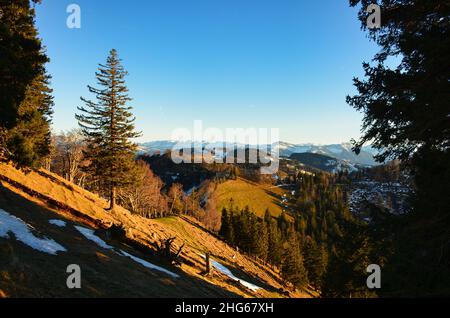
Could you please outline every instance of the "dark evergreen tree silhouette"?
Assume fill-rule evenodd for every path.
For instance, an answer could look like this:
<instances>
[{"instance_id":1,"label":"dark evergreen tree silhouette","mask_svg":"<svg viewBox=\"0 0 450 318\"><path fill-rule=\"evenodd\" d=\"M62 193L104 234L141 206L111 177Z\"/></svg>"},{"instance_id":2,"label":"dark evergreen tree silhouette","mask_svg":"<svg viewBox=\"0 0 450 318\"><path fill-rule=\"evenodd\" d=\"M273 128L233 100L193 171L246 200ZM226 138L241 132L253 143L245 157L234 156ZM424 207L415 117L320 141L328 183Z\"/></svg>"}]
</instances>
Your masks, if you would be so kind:
<instances>
[{"instance_id":1,"label":"dark evergreen tree silhouette","mask_svg":"<svg viewBox=\"0 0 450 318\"><path fill-rule=\"evenodd\" d=\"M447 292L450 281L450 246L448 242L448 228L450 224L450 197L447 192L450 187L450 119L449 114L450 92L450 10L449 1L431 0L380 0L382 16L382 28L368 30L369 35L381 48L372 63L364 63L365 79L354 79L358 94L346 98L349 104L363 113L363 137L355 143L355 151L358 153L364 143L369 142L381 151L378 160L398 158L408 165L414 175L415 187L413 213L403 218L401 224L395 232L397 249L394 260L385 271L393 271L391 278L402 280L392 284L396 290L389 291L401 295L440 295L442 290ZM352 6L361 5L359 16L363 29L367 30L365 10L372 0L349 0ZM394 56L402 61L393 69L389 60ZM404 266L410 262L412 266ZM384 288L381 292L389 292Z\"/></svg>"},{"instance_id":2,"label":"dark evergreen tree silhouette","mask_svg":"<svg viewBox=\"0 0 450 318\"><path fill-rule=\"evenodd\" d=\"M31 5L40 1L19 0L17 1L1 1L0 6L0 138L0 156L12 161L19 166L27 166L36 167L42 162L42 158L49 154L50 136L50 125L53 103L52 92L49 86L50 77L46 74L45 65L48 60L34 24L35 12Z\"/></svg>"}]
</instances>

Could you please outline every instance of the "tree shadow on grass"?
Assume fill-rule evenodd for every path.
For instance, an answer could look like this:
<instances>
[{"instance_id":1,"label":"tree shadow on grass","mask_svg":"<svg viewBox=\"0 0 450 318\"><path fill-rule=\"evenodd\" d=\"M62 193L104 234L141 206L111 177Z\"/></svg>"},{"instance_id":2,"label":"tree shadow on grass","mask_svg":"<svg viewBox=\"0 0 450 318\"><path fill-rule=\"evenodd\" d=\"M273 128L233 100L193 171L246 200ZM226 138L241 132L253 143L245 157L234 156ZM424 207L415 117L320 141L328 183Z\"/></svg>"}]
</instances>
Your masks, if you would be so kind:
<instances>
[{"instance_id":1,"label":"tree shadow on grass","mask_svg":"<svg viewBox=\"0 0 450 318\"><path fill-rule=\"evenodd\" d=\"M178 274L179 278L172 278L162 273L149 269L127 257L121 256L114 251L102 248L82 236L72 225L78 225L77 218L67 219L57 208L50 210L44 202L40 204L30 200L25 194L17 193L0 184L0 208L24 221L34 228L33 230L51 238L65 247L68 252L61 252L56 255L50 255L35 250L14 238L0 238L0 272L9 279L1 279L1 289L8 295L12 297L155 297L180 297L217 297L234 298L239 296L224 289L200 279L189 275L176 268L167 268ZM82 289L67 289L66 281L69 275L66 271L69 264L78 264L82 272ZM135 256L153 263L163 263L155 257L121 244L121 248L125 249ZM66 227L60 228L49 223L49 219L60 219L66 221ZM66 211L62 211L66 215L71 214Z\"/></svg>"}]
</instances>

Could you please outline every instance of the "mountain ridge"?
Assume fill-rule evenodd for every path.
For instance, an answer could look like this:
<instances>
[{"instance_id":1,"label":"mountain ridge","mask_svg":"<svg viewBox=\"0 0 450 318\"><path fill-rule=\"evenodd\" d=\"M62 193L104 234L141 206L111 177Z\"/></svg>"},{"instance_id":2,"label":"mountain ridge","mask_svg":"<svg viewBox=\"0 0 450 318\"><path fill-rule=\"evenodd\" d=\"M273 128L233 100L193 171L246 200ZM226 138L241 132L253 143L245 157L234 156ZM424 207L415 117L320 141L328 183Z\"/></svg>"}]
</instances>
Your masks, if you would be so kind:
<instances>
[{"instance_id":1,"label":"mountain ridge","mask_svg":"<svg viewBox=\"0 0 450 318\"><path fill-rule=\"evenodd\" d=\"M350 142L345 142L338 144L328 144L324 145L311 143L305 143L295 144L281 141L270 145L260 145L264 150L264 146L268 149L273 147L277 147L279 151L279 155L283 157L289 157L295 153L315 153L329 156L336 159L346 161L352 164L367 166L373 166L378 164L373 157L378 151L370 146L364 146L361 150L360 154L356 155L352 150L352 146ZM164 152L174 148L187 148L192 146L194 141L155 140L155 141L144 142L139 144L139 152L151 155ZM214 147L235 146L238 148L246 147L255 148L257 145L248 145L242 143L218 142L210 143L206 142L202 142L204 146Z\"/></svg>"}]
</instances>

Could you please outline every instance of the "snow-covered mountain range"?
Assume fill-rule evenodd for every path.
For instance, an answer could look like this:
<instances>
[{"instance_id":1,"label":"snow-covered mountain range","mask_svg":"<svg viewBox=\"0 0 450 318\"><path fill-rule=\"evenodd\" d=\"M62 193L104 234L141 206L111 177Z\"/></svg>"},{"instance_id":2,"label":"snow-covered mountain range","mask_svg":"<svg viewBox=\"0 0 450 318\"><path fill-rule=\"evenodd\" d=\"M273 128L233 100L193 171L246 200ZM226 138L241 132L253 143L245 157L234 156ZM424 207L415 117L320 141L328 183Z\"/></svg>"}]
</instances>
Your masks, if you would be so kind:
<instances>
[{"instance_id":1,"label":"snow-covered mountain range","mask_svg":"<svg viewBox=\"0 0 450 318\"><path fill-rule=\"evenodd\" d=\"M319 145L310 143L302 144L295 144L284 142L280 142L272 145L272 147L278 147L280 156L288 157L295 153L313 153L325 155L341 160L354 164L371 166L376 164L376 163L373 157L376 153L376 150L369 146L364 146L359 155L357 155L352 151L352 147L350 143L333 144L325 145ZM191 147L192 142L184 142L180 145L178 141L161 140L142 143L139 146L140 153L146 153L152 155L158 153L162 153L175 147L182 148L186 148ZM217 142L212 145L208 144L211 147L221 147L225 144L222 142ZM245 144L235 144L238 148L245 147Z\"/></svg>"},{"instance_id":2,"label":"snow-covered mountain range","mask_svg":"<svg viewBox=\"0 0 450 318\"><path fill-rule=\"evenodd\" d=\"M356 155L352 150L352 145L349 143L333 144L327 145L305 144L294 144L283 142L279 142L279 149L280 155L287 157L294 153L315 153L329 156L338 159L350 162L350 163L364 165L376 165L376 163L373 156L378 153L376 150L369 146L362 147L360 154Z\"/></svg>"}]
</instances>

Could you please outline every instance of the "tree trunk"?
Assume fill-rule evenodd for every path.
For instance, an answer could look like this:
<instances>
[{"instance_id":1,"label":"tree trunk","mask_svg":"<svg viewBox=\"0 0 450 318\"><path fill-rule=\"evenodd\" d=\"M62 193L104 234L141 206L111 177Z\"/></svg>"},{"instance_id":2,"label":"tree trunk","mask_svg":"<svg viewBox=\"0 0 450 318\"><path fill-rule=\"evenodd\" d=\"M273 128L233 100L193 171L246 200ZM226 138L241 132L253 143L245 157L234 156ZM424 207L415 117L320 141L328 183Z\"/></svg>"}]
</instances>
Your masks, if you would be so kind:
<instances>
[{"instance_id":1,"label":"tree trunk","mask_svg":"<svg viewBox=\"0 0 450 318\"><path fill-rule=\"evenodd\" d=\"M175 198L172 202L171 207L169 213L169 215L172 215L172 211L174 206L175 200Z\"/></svg>"},{"instance_id":2,"label":"tree trunk","mask_svg":"<svg viewBox=\"0 0 450 318\"><path fill-rule=\"evenodd\" d=\"M108 210L113 210L115 206L116 196L116 189L114 186L111 188L110 197L110 206Z\"/></svg>"}]
</instances>

